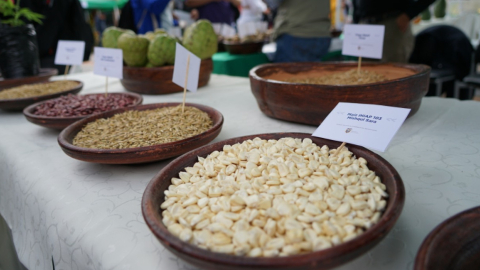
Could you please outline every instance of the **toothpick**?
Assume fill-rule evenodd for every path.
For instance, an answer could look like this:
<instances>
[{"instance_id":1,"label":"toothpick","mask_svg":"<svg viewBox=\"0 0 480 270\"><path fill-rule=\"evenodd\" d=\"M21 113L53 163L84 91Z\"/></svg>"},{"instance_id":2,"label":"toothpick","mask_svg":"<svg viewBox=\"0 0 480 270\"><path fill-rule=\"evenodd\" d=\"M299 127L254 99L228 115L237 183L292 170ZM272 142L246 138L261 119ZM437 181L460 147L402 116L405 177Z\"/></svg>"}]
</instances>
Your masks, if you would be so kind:
<instances>
[{"instance_id":1,"label":"toothpick","mask_svg":"<svg viewBox=\"0 0 480 270\"><path fill-rule=\"evenodd\" d=\"M106 76L105 89L105 97L109 96L108 95L108 76Z\"/></svg>"},{"instance_id":2,"label":"toothpick","mask_svg":"<svg viewBox=\"0 0 480 270\"><path fill-rule=\"evenodd\" d=\"M357 71L358 75L360 75L361 65L362 56L361 58L360 56L358 60L358 64Z\"/></svg>"},{"instance_id":3,"label":"toothpick","mask_svg":"<svg viewBox=\"0 0 480 270\"><path fill-rule=\"evenodd\" d=\"M187 60L186 71L184 87L183 101L182 106L182 115L184 112L185 102L186 98L186 94L188 78L189 69L190 55L188 55Z\"/></svg>"},{"instance_id":4,"label":"toothpick","mask_svg":"<svg viewBox=\"0 0 480 270\"><path fill-rule=\"evenodd\" d=\"M64 76L64 80L66 80L66 75L67 77L68 71L70 66L68 65L66 65Z\"/></svg>"}]
</instances>

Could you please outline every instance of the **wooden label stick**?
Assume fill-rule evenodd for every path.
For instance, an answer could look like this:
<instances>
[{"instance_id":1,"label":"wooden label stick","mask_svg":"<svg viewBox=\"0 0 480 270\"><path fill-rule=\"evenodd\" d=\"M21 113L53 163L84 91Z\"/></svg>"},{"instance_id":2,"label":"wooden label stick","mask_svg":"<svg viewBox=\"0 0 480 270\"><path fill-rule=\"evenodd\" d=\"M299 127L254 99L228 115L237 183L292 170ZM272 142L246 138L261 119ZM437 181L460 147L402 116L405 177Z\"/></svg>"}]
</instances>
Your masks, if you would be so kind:
<instances>
[{"instance_id":1,"label":"wooden label stick","mask_svg":"<svg viewBox=\"0 0 480 270\"><path fill-rule=\"evenodd\" d=\"M69 65L66 65L64 76L64 80L66 80L66 77L68 73L69 69Z\"/></svg>"},{"instance_id":2,"label":"wooden label stick","mask_svg":"<svg viewBox=\"0 0 480 270\"><path fill-rule=\"evenodd\" d=\"M183 100L182 107L182 115L184 112L185 102L186 98L186 94L188 79L189 68L190 60L190 55L188 55L187 59L186 72L184 86Z\"/></svg>"},{"instance_id":3,"label":"wooden label stick","mask_svg":"<svg viewBox=\"0 0 480 270\"><path fill-rule=\"evenodd\" d=\"M108 95L108 76L106 76L105 89L105 97L109 96Z\"/></svg>"},{"instance_id":4,"label":"wooden label stick","mask_svg":"<svg viewBox=\"0 0 480 270\"><path fill-rule=\"evenodd\" d=\"M358 59L358 63L357 72L359 76L360 74L361 66L361 62L362 58L361 55Z\"/></svg>"}]
</instances>

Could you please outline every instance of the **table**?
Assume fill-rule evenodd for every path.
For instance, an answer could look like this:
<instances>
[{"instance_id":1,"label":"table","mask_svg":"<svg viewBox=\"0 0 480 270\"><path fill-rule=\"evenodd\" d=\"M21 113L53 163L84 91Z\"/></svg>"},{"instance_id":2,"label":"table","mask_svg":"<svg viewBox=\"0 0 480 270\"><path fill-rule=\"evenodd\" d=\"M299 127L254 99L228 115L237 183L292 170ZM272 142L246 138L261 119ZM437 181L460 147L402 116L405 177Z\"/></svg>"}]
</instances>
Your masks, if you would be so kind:
<instances>
[{"instance_id":1,"label":"table","mask_svg":"<svg viewBox=\"0 0 480 270\"><path fill-rule=\"evenodd\" d=\"M173 269L194 269L163 248L146 226L141 213L141 199L145 188L151 178L170 161L139 165L126 165L120 166L92 164L73 159L65 155L57 144L58 131L46 129L27 122L22 114L0 111L0 206L0 212L12 230L13 237L20 260L30 269L52 269L52 255L56 269L123 269ZM433 228L452 215L480 204L480 103L433 97L423 98L420 110L401 127L385 153L379 153L397 169L405 183L406 199L404 209L396 225L384 240L366 254L338 268L342 270L363 269L412 269L415 256L422 241ZM187 101L204 104L218 109L225 117L224 128L214 142L237 136L270 132L313 132L316 127L286 122L269 118L261 113L250 90L248 78L212 75L209 85L195 93L187 93ZM85 85L82 94L104 91L104 78L89 73L68 76L83 81ZM182 92L160 96L144 96L146 103L182 101ZM118 80L110 79L109 91L124 91Z\"/></svg>"}]
</instances>

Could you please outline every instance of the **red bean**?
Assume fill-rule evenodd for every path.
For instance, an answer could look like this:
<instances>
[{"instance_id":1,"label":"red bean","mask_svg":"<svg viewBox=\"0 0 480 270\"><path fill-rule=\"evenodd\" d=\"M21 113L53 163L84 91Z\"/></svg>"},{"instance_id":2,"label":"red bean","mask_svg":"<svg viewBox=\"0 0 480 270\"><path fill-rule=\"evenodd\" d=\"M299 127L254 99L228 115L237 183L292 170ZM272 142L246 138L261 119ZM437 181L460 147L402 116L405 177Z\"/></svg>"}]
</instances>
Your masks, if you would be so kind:
<instances>
[{"instance_id":1,"label":"red bean","mask_svg":"<svg viewBox=\"0 0 480 270\"><path fill-rule=\"evenodd\" d=\"M134 104L135 100L133 97L122 94L110 94L105 98L105 94L99 94L83 96L79 96L70 94L69 95L46 101L35 108L34 113L36 115L52 116L53 117L57 116L61 117L72 116L84 116L99 113L110 110L131 106Z\"/></svg>"}]
</instances>

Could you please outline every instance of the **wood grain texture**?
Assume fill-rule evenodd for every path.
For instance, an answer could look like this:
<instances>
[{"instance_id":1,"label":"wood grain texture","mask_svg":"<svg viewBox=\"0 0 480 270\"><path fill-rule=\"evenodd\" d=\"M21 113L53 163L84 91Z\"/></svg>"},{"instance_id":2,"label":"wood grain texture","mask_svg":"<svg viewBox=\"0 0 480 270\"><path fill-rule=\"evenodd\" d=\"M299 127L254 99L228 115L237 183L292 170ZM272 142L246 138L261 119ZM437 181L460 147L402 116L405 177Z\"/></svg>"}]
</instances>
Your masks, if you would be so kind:
<instances>
[{"instance_id":1,"label":"wood grain texture","mask_svg":"<svg viewBox=\"0 0 480 270\"><path fill-rule=\"evenodd\" d=\"M72 94L76 94L80 92L83 87L83 82L75 80L68 80L73 81L79 84L74 88L59 92L47 95L31 97L26 98L10 99L4 99L0 100L0 109L6 110L17 111L21 111L28 106L35 103L46 100L59 97L62 95ZM43 83L49 83L48 81Z\"/></svg>"},{"instance_id":2,"label":"wood grain texture","mask_svg":"<svg viewBox=\"0 0 480 270\"><path fill-rule=\"evenodd\" d=\"M155 67L151 68L141 67L129 67L125 66L123 69L123 78L121 81L122 85L129 91L142 94L153 95L170 94L168 93L182 92L183 88L172 82L174 66ZM212 59L206 59L201 61L198 86L199 88L208 84L213 68L213 63Z\"/></svg>"},{"instance_id":3,"label":"wood grain texture","mask_svg":"<svg viewBox=\"0 0 480 270\"><path fill-rule=\"evenodd\" d=\"M189 103L185 105L195 107L207 113L213 122L213 126L208 130L202 133L189 138L174 142L144 147L121 149L93 149L74 146L72 142L77 133L88 123L101 118L109 118L116 114L132 110L138 110L140 111L180 105L182 103L157 103L153 104L142 105L114 110L87 117L72 124L63 130L58 137L58 142L63 151L69 156L76 159L89 162L107 164L133 164L150 162L162 160L178 156L208 143L218 136L222 128L224 119L222 114L218 111L210 107L204 105Z\"/></svg>"},{"instance_id":4,"label":"wood grain texture","mask_svg":"<svg viewBox=\"0 0 480 270\"><path fill-rule=\"evenodd\" d=\"M233 43L225 41L223 43L225 50L231 54L252 54L262 52L262 50L264 43L263 41L259 42L255 42L237 43Z\"/></svg>"},{"instance_id":5,"label":"wood grain texture","mask_svg":"<svg viewBox=\"0 0 480 270\"><path fill-rule=\"evenodd\" d=\"M54 68L41 68L39 74L35 76L26 77L22 78L8 79L0 80L0 90L1 90L18 86L26 84L31 84L36 83L47 82L50 78L50 77L54 76L58 74L58 70Z\"/></svg>"},{"instance_id":6,"label":"wood grain texture","mask_svg":"<svg viewBox=\"0 0 480 270\"><path fill-rule=\"evenodd\" d=\"M384 105L411 109L409 117L415 114L419 108L423 97L428 90L430 67L423 65L383 63L362 63L362 69L374 71L385 75L389 80L383 82L360 85L321 85L293 83L278 81L282 78L303 78L311 76L320 76L348 70L357 67L357 62L325 62L323 63L292 63L266 64L258 66L252 69L249 73L251 90L257 101L260 110L269 117L311 125L319 125L339 102L345 102Z\"/></svg>"},{"instance_id":7,"label":"wood grain texture","mask_svg":"<svg viewBox=\"0 0 480 270\"><path fill-rule=\"evenodd\" d=\"M36 107L42 104L47 101L42 101L31 105L27 107L22 111L27 120L32 123L43 127L61 130L65 128L75 122L91 115L68 117L55 117L39 115L35 115L34 111ZM109 93L109 95L126 95L131 96L134 100L134 104L129 107L136 106L142 104L144 98L140 95L135 93ZM104 95L104 93L99 94L89 94L84 96L99 95Z\"/></svg>"},{"instance_id":8,"label":"wood grain texture","mask_svg":"<svg viewBox=\"0 0 480 270\"><path fill-rule=\"evenodd\" d=\"M440 224L433 230L429 234L424 240L418 251L415 262L414 270L476 270L480 269L480 207L474 207L451 217Z\"/></svg>"},{"instance_id":9,"label":"wood grain texture","mask_svg":"<svg viewBox=\"0 0 480 270\"><path fill-rule=\"evenodd\" d=\"M199 248L182 241L168 232L167 228L163 225L160 206L164 201L164 190L168 189L172 177L178 177L180 171L187 166L193 166L198 156L204 157L216 150L222 150L224 145L231 145L258 137L265 139L279 139L285 137L302 138L309 138L318 145L327 145L331 148L337 148L341 143L310 136L305 133L274 133L270 134L260 134L234 138L201 147L185 154L172 161L166 166L151 180L144 193L142 200L142 212L148 226L160 242L169 250L184 260L198 267L205 269L218 269L233 270L248 269L252 270L261 269L289 269L293 270L320 269L329 269L347 262L366 252L382 240L393 227L402 211L405 198L405 192L402 180L396 170L386 160L374 153L360 146L346 145L356 156L366 158L370 169L376 172L386 186L389 196L386 209L378 223L373 226L360 236L350 241L325 250L305 254L286 257L264 258L253 258L216 253Z\"/></svg>"}]
</instances>

